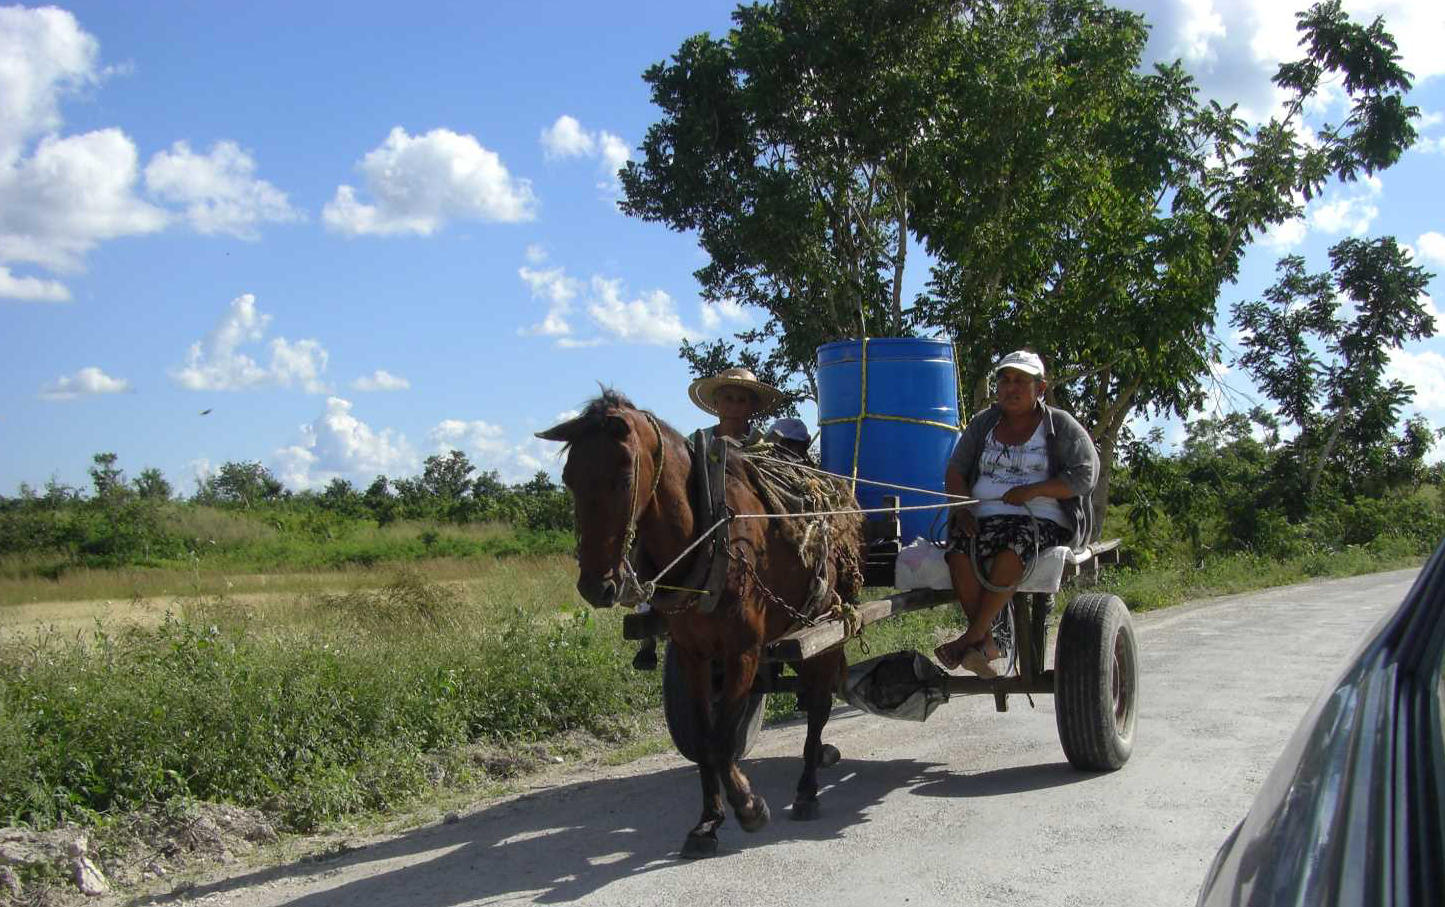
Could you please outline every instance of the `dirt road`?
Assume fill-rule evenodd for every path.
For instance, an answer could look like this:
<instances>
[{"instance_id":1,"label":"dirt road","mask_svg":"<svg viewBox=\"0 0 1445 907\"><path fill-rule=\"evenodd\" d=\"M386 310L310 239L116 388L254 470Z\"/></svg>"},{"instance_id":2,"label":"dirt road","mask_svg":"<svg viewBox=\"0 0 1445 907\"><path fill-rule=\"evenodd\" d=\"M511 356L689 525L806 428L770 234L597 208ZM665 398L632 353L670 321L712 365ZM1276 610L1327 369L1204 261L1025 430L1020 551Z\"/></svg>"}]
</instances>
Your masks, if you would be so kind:
<instances>
[{"instance_id":1,"label":"dirt road","mask_svg":"<svg viewBox=\"0 0 1445 907\"><path fill-rule=\"evenodd\" d=\"M685 905L1075 905L1190 905L1217 846L1238 820L1305 709L1378 618L1404 597L1414 570L1251 593L1138 617L1143 693L1135 753L1123 771L1088 775L1068 767L1057 742L1051 697L1013 699L1010 713L994 713L991 698L955 699L923 725L886 721L840 707L826 737L841 748L844 760L826 776L822 819L806 823L787 820L803 730L797 725L769 730L744 767L773 806L773 824L748 836L730 819L722 831L719 857L684 863L675 854L701 805L695 771L676 755L652 757L621 768L579 774L566 782L322 862L265 869L192 889L174 903L268 907L373 907L493 904Z\"/></svg>"}]
</instances>

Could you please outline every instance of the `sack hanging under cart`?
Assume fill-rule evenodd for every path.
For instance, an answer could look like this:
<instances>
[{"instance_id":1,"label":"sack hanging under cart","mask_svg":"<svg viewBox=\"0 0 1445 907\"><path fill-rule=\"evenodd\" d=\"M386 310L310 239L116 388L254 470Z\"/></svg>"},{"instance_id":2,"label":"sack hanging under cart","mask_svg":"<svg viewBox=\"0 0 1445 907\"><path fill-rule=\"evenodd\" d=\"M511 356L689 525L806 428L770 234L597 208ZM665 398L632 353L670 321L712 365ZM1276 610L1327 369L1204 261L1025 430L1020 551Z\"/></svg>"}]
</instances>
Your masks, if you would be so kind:
<instances>
[{"instance_id":1,"label":"sack hanging under cart","mask_svg":"<svg viewBox=\"0 0 1445 907\"><path fill-rule=\"evenodd\" d=\"M843 684L843 697L854 706L875 715L904 720L925 721L938 705L950 699L946 687L948 675L921 654L913 651L902 651L876 657L850 667Z\"/></svg>"}]
</instances>

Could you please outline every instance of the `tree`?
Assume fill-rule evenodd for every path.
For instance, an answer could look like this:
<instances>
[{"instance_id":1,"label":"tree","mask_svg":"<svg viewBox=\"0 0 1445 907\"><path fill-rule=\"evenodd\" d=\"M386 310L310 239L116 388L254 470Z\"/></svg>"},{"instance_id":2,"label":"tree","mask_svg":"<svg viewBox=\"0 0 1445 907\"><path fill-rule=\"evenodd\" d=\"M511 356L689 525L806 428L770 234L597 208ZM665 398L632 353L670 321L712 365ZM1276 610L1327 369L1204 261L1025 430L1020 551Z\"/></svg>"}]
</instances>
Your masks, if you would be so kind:
<instances>
[{"instance_id":1,"label":"tree","mask_svg":"<svg viewBox=\"0 0 1445 907\"><path fill-rule=\"evenodd\" d=\"M116 464L119 457L113 451L93 454L93 466L88 470L92 480L96 499L105 502L112 501L124 496L127 489L124 473Z\"/></svg>"},{"instance_id":2,"label":"tree","mask_svg":"<svg viewBox=\"0 0 1445 907\"><path fill-rule=\"evenodd\" d=\"M1101 513L1108 503L1110 466L1129 415L1142 409L1185 415L1202 400L1201 380L1220 355L1211 333L1220 289L1235 278L1244 253L1258 232L1288 220L1330 180L1355 180L1389 166L1416 137L1403 96L1411 84L1381 23L1354 25L1333 0L1298 15L1305 57L1281 68L1274 81L1291 94L1283 114L1252 130L1231 107L1198 102L1194 82L1178 63L1143 74L1138 68L1147 35L1142 19L1091 0L958 0L948 3L882 4L853 0L784 1L739 9L725 41L697 35L644 76L662 113L624 177L627 212L696 233L711 262L697 273L706 299L735 299L767 309L768 324L737 339L783 378L804 377L794 391L809 394L815 346L841 337L943 329L953 338L968 402L981 403L998 353L1028 344L1057 364L1053 390L1096 437L1104 469L1094 502ZM937 261L927 292L906 313L887 290L899 286L907 233L922 241ZM1353 106L1343 124L1325 125L1310 146L1298 138L1304 106L1335 76ZM693 366L732 353L718 343L683 349Z\"/></svg>"},{"instance_id":3,"label":"tree","mask_svg":"<svg viewBox=\"0 0 1445 907\"><path fill-rule=\"evenodd\" d=\"M1415 265L1393 238L1363 240L1351 238L1330 248L1331 273L1307 275L1303 258L1289 255L1278 263L1279 278L1262 299L1235 305L1232 322L1245 333L1239 362L1277 406L1279 415L1300 430L1289 446L1295 474L1292 515L1304 515L1314 499L1327 470L1332 471L1339 488L1347 495L1358 494L1371 479L1425 455L1430 437L1417 426L1402 439L1395 436L1401 409L1413 396L1413 387L1384 378L1390 352L1406 342L1435 335L1434 318L1423 302L1423 292L1434 275ZM1354 312L1342 313L1342 302L1348 302Z\"/></svg>"},{"instance_id":4,"label":"tree","mask_svg":"<svg viewBox=\"0 0 1445 907\"><path fill-rule=\"evenodd\" d=\"M151 467L142 470L138 477L132 480L132 486L135 492L142 500L153 501L165 501L171 498L173 491L171 484L165 478L160 469Z\"/></svg>"},{"instance_id":5,"label":"tree","mask_svg":"<svg viewBox=\"0 0 1445 907\"><path fill-rule=\"evenodd\" d=\"M471 488L470 474L476 470L462 451L453 449L445 456L433 455L426 458L421 483L425 492L435 497L439 505L445 508L461 500Z\"/></svg>"},{"instance_id":6,"label":"tree","mask_svg":"<svg viewBox=\"0 0 1445 907\"><path fill-rule=\"evenodd\" d=\"M669 63L655 64L643 75L663 116L645 136L640 159L623 170L624 212L680 230L695 230L711 262L696 273L707 301L734 300L764 308L771 315L767 325L742 335L744 342L768 350L754 370L778 380L801 374L811 396L814 352L819 344L859 333L891 334L903 329L902 287L915 188L922 180L918 150L941 125L933 118L934 55L958 7L950 0L786 0L774 4L741 6L732 14L737 27L721 40L702 34L686 40Z\"/></svg>"},{"instance_id":7,"label":"tree","mask_svg":"<svg viewBox=\"0 0 1445 907\"><path fill-rule=\"evenodd\" d=\"M258 503L279 499L284 491L284 486L267 468L258 462L243 462L229 461L222 464L217 473L202 481L198 496L203 502L236 503L247 509Z\"/></svg>"}]
</instances>

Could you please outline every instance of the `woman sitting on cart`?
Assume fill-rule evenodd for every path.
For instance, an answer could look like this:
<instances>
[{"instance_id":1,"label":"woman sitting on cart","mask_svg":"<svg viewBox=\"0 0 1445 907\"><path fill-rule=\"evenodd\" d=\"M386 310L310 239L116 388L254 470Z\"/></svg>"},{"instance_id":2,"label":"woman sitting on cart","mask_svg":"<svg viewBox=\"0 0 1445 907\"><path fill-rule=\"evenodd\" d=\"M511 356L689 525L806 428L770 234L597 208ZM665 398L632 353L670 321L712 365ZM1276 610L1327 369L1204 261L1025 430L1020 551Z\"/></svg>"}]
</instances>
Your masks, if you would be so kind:
<instances>
[{"instance_id":1,"label":"woman sitting on cart","mask_svg":"<svg viewBox=\"0 0 1445 907\"><path fill-rule=\"evenodd\" d=\"M935 655L947 669L961 666L985 678L998 675L991 663L1002 656L989 630L1037 552L1066 543L1075 549L1088 542L1090 495L1098 473L1098 460L1091 437L1071 415L1044 403L1045 371L1040 356L1021 349L1005 356L996 366L997 402L968 422L946 467L945 490L951 494L976 498L980 503L951 511L948 561L954 589L969 623L964 635L935 649ZM980 582L973 563L988 571L987 586Z\"/></svg>"}]
</instances>

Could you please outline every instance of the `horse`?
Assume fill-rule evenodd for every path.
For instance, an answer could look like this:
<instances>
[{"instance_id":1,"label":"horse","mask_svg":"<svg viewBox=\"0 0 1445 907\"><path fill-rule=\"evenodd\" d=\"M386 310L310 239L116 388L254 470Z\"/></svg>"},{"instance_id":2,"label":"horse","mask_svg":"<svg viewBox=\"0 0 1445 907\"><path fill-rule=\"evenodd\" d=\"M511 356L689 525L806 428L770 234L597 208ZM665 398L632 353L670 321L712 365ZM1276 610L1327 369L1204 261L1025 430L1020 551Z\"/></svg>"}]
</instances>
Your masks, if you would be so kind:
<instances>
[{"instance_id":1,"label":"horse","mask_svg":"<svg viewBox=\"0 0 1445 907\"><path fill-rule=\"evenodd\" d=\"M680 854L689 860L717 853L719 827L725 822L724 793L742 829L753 833L770 821L769 807L738 765L735 746L766 643L795 628L807 602L817 600L813 576L820 575L841 598L854 602L862 584L859 562L861 520L855 513L826 517L831 547L825 568L808 569L795 538L780 519L741 519L729 524L725 582L715 608L699 608L697 597L653 606L665 619L670 645L676 648L692 707L703 719L705 741L698 764L703 796L701 819L688 832ZM634 534L637 544L637 572L650 578L710 528L699 519L689 498L691 459L687 441L676 431L614 390L604 390L580 415L537 434L543 439L566 442L563 480L574 496L578 537L579 594L595 608L617 604L633 567L627 561ZM802 772L791 809L793 820L816 819L819 814L817 772L826 756L836 762L837 751L820 740L846 663L840 647L796 664L799 706L808 715ZM765 514L766 505L742 456L729 456L724 496L730 514ZM668 572L668 577L688 575L694 551Z\"/></svg>"}]
</instances>

